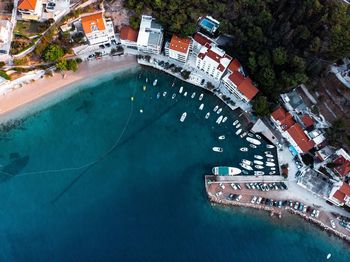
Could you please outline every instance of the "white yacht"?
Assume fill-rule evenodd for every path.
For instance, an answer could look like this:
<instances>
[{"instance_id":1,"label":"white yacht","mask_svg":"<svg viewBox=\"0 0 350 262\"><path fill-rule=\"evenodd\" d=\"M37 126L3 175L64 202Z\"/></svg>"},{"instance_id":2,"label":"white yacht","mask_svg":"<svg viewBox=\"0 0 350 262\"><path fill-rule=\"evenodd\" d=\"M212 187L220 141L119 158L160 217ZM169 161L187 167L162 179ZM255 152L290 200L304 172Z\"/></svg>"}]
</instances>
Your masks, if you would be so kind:
<instances>
[{"instance_id":1,"label":"white yacht","mask_svg":"<svg viewBox=\"0 0 350 262\"><path fill-rule=\"evenodd\" d=\"M242 138L244 138L247 134L248 133L244 132L239 136Z\"/></svg>"},{"instance_id":2,"label":"white yacht","mask_svg":"<svg viewBox=\"0 0 350 262\"><path fill-rule=\"evenodd\" d=\"M160 97L160 93L158 91L157 95L157 99L161 98Z\"/></svg>"},{"instance_id":3,"label":"white yacht","mask_svg":"<svg viewBox=\"0 0 350 262\"><path fill-rule=\"evenodd\" d=\"M259 176L259 175L263 175L266 174L262 171L254 171L254 175Z\"/></svg>"},{"instance_id":4,"label":"white yacht","mask_svg":"<svg viewBox=\"0 0 350 262\"><path fill-rule=\"evenodd\" d=\"M250 144L248 145L252 148L257 148L257 146L253 144Z\"/></svg>"},{"instance_id":5,"label":"white yacht","mask_svg":"<svg viewBox=\"0 0 350 262\"><path fill-rule=\"evenodd\" d=\"M215 113L218 109L219 107L220 106L216 105L213 110Z\"/></svg>"},{"instance_id":6,"label":"white yacht","mask_svg":"<svg viewBox=\"0 0 350 262\"><path fill-rule=\"evenodd\" d=\"M274 167L269 168L272 170L276 170L276 168Z\"/></svg>"},{"instance_id":7,"label":"white yacht","mask_svg":"<svg viewBox=\"0 0 350 262\"><path fill-rule=\"evenodd\" d=\"M276 174L276 171L270 171L269 174L270 175Z\"/></svg>"},{"instance_id":8,"label":"white yacht","mask_svg":"<svg viewBox=\"0 0 350 262\"><path fill-rule=\"evenodd\" d=\"M218 117L216 121L217 124L221 124L223 117L222 115Z\"/></svg>"},{"instance_id":9,"label":"white yacht","mask_svg":"<svg viewBox=\"0 0 350 262\"><path fill-rule=\"evenodd\" d=\"M259 145L262 143L258 140L250 137L247 137L246 140L251 143L255 145Z\"/></svg>"},{"instance_id":10,"label":"white yacht","mask_svg":"<svg viewBox=\"0 0 350 262\"><path fill-rule=\"evenodd\" d=\"M253 137L253 134L249 132L248 131L248 136L251 137Z\"/></svg>"},{"instance_id":11,"label":"white yacht","mask_svg":"<svg viewBox=\"0 0 350 262\"><path fill-rule=\"evenodd\" d=\"M273 158L273 155L271 154L266 154L266 157L271 158Z\"/></svg>"},{"instance_id":12,"label":"white yacht","mask_svg":"<svg viewBox=\"0 0 350 262\"><path fill-rule=\"evenodd\" d=\"M204 96L203 93L199 96L199 101L201 101L202 100Z\"/></svg>"},{"instance_id":13,"label":"white yacht","mask_svg":"<svg viewBox=\"0 0 350 262\"><path fill-rule=\"evenodd\" d=\"M223 152L223 148L219 147L214 147L211 149L215 152Z\"/></svg>"},{"instance_id":14,"label":"white yacht","mask_svg":"<svg viewBox=\"0 0 350 262\"><path fill-rule=\"evenodd\" d=\"M186 118L187 114L188 113L184 112L181 117L180 120L182 122L184 122Z\"/></svg>"},{"instance_id":15,"label":"white yacht","mask_svg":"<svg viewBox=\"0 0 350 262\"><path fill-rule=\"evenodd\" d=\"M250 160L242 159L242 163L249 165L253 164L252 163Z\"/></svg>"},{"instance_id":16,"label":"white yacht","mask_svg":"<svg viewBox=\"0 0 350 262\"><path fill-rule=\"evenodd\" d=\"M248 150L248 148L246 147L242 147L241 146L240 151L245 152L249 151Z\"/></svg>"},{"instance_id":17,"label":"white yacht","mask_svg":"<svg viewBox=\"0 0 350 262\"><path fill-rule=\"evenodd\" d=\"M175 92L172 96L172 98L173 100L176 96Z\"/></svg>"},{"instance_id":18,"label":"white yacht","mask_svg":"<svg viewBox=\"0 0 350 262\"><path fill-rule=\"evenodd\" d=\"M222 112L222 108L219 108L217 112L217 114L220 114Z\"/></svg>"},{"instance_id":19,"label":"white yacht","mask_svg":"<svg viewBox=\"0 0 350 262\"><path fill-rule=\"evenodd\" d=\"M225 116L222 121L222 123L225 123L227 121L227 117Z\"/></svg>"},{"instance_id":20,"label":"white yacht","mask_svg":"<svg viewBox=\"0 0 350 262\"><path fill-rule=\"evenodd\" d=\"M205 119L208 119L210 116L210 112L207 112L206 117L205 115Z\"/></svg>"},{"instance_id":21,"label":"white yacht","mask_svg":"<svg viewBox=\"0 0 350 262\"><path fill-rule=\"evenodd\" d=\"M254 169L252 167L243 163L240 163L240 166L247 170L253 171L252 170Z\"/></svg>"},{"instance_id":22,"label":"white yacht","mask_svg":"<svg viewBox=\"0 0 350 262\"><path fill-rule=\"evenodd\" d=\"M258 155L254 155L254 158L257 159L262 160L263 158L263 156Z\"/></svg>"},{"instance_id":23,"label":"white yacht","mask_svg":"<svg viewBox=\"0 0 350 262\"><path fill-rule=\"evenodd\" d=\"M199 110L203 110L204 106L204 104L202 103L199 108Z\"/></svg>"},{"instance_id":24,"label":"white yacht","mask_svg":"<svg viewBox=\"0 0 350 262\"><path fill-rule=\"evenodd\" d=\"M179 90L180 95L183 91L183 86L181 86Z\"/></svg>"},{"instance_id":25,"label":"white yacht","mask_svg":"<svg viewBox=\"0 0 350 262\"><path fill-rule=\"evenodd\" d=\"M273 149L274 147L274 145L267 144L266 147L270 149Z\"/></svg>"},{"instance_id":26,"label":"white yacht","mask_svg":"<svg viewBox=\"0 0 350 262\"><path fill-rule=\"evenodd\" d=\"M217 138L220 140L224 140L225 139L225 135L222 135Z\"/></svg>"},{"instance_id":27,"label":"white yacht","mask_svg":"<svg viewBox=\"0 0 350 262\"><path fill-rule=\"evenodd\" d=\"M275 163L271 162L267 162L265 163L267 167L274 167L275 165Z\"/></svg>"},{"instance_id":28,"label":"white yacht","mask_svg":"<svg viewBox=\"0 0 350 262\"><path fill-rule=\"evenodd\" d=\"M148 83L148 78L145 79L146 83Z\"/></svg>"},{"instance_id":29,"label":"white yacht","mask_svg":"<svg viewBox=\"0 0 350 262\"><path fill-rule=\"evenodd\" d=\"M263 153L268 154L272 154L271 151L266 151Z\"/></svg>"},{"instance_id":30,"label":"white yacht","mask_svg":"<svg viewBox=\"0 0 350 262\"><path fill-rule=\"evenodd\" d=\"M155 79L153 83L153 86L156 86L158 81L158 79Z\"/></svg>"},{"instance_id":31,"label":"white yacht","mask_svg":"<svg viewBox=\"0 0 350 262\"><path fill-rule=\"evenodd\" d=\"M163 97L164 97L168 94L167 93L165 90L163 93Z\"/></svg>"},{"instance_id":32,"label":"white yacht","mask_svg":"<svg viewBox=\"0 0 350 262\"><path fill-rule=\"evenodd\" d=\"M254 162L254 164L258 165L262 165L265 163L261 162L263 161L257 160L252 161Z\"/></svg>"},{"instance_id":33,"label":"white yacht","mask_svg":"<svg viewBox=\"0 0 350 262\"><path fill-rule=\"evenodd\" d=\"M233 175L237 175L241 173L241 169L233 167L220 166L218 167L213 167L212 172L215 175L222 176Z\"/></svg>"},{"instance_id":34,"label":"white yacht","mask_svg":"<svg viewBox=\"0 0 350 262\"><path fill-rule=\"evenodd\" d=\"M241 127L241 126L240 122L237 126L236 124L236 127L237 129Z\"/></svg>"},{"instance_id":35,"label":"white yacht","mask_svg":"<svg viewBox=\"0 0 350 262\"><path fill-rule=\"evenodd\" d=\"M191 96L192 100L195 96L196 94L194 91Z\"/></svg>"},{"instance_id":36,"label":"white yacht","mask_svg":"<svg viewBox=\"0 0 350 262\"><path fill-rule=\"evenodd\" d=\"M187 91L185 91L184 94L185 98L187 95Z\"/></svg>"},{"instance_id":37,"label":"white yacht","mask_svg":"<svg viewBox=\"0 0 350 262\"><path fill-rule=\"evenodd\" d=\"M238 135L242 132L242 129L238 129L235 134Z\"/></svg>"},{"instance_id":38,"label":"white yacht","mask_svg":"<svg viewBox=\"0 0 350 262\"><path fill-rule=\"evenodd\" d=\"M233 122L233 126L236 126L239 122L240 121L236 120Z\"/></svg>"},{"instance_id":39,"label":"white yacht","mask_svg":"<svg viewBox=\"0 0 350 262\"><path fill-rule=\"evenodd\" d=\"M259 139L261 139L261 136L257 134L254 135Z\"/></svg>"},{"instance_id":40,"label":"white yacht","mask_svg":"<svg viewBox=\"0 0 350 262\"><path fill-rule=\"evenodd\" d=\"M275 162L276 161L272 158L267 158L267 161L271 162Z\"/></svg>"},{"instance_id":41,"label":"white yacht","mask_svg":"<svg viewBox=\"0 0 350 262\"><path fill-rule=\"evenodd\" d=\"M263 169L264 167L260 165L255 165L255 168L258 169Z\"/></svg>"}]
</instances>

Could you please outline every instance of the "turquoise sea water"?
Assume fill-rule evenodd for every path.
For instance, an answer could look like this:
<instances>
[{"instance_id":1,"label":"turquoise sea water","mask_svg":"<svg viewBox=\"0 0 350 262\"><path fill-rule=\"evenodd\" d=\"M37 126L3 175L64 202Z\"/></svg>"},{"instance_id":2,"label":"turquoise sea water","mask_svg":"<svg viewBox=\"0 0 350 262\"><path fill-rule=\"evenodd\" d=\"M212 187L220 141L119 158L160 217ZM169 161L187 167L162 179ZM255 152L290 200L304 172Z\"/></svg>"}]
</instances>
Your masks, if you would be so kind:
<instances>
[{"instance_id":1,"label":"turquoise sea water","mask_svg":"<svg viewBox=\"0 0 350 262\"><path fill-rule=\"evenodd\" d=\"M74 95L27 118L15 128L0 134L0 157L1 171L9 175L0 175L0 261L295 261L325 261L327 253L332 253L331 261L350 261L349 246L299 219L287 217L282 220L272 219L266 214L242 209L212 206L207 199L204 189L203 175L211 172L212 167L218 165L237 166L243 156L248 159L264 149L250 150L246 153L239 152L239 147L249 144L235 135L232 123L238 116L227 108L223 111L230 119L219 127L215 122L217 115L212 110L215 105L222 105L217 99L204 91L176 80L175 86L171 88L174 78L148 69L139 69L118 74L103 82L93 79ZM221 154L211 151L212 146L222 146L225 150ZM178 94L181 84L188 93L187 97ZM178 121L185 110L188 114L184 124ZM212 116L206 121L203 116L210 110ZM202 112L197 109L202 102L206 105ZM151 82L158 77L157 87L153 87ZM203 92L205 98L200 102L197 97ZM226 140L218 140L219 135L226 135ZM196 92L196 98L190 99L192 92ZM170 99L173 93L177 94L175 99ZM150 80L148 84L144 83L147 76ZM162 96L157 99L158 91ZM136 99L131 102L131 95ZM147 90L141 88L146 84ZM164 90L168 94L163 97Z\"/></svg>"}]
</instances>

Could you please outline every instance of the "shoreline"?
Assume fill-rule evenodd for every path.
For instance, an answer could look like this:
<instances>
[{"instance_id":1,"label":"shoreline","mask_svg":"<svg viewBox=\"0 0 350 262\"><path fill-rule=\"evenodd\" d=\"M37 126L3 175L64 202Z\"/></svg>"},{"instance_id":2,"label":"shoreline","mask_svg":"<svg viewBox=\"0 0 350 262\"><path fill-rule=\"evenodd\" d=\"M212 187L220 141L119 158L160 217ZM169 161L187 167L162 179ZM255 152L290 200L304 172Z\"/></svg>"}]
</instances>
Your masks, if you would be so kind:
<instances>
[{"instance_id":1,"label":"shoreline","mask_svg":"<svg viewBox=\"0 0 350 262\"><path fill-rule=\"evenodd\" d=\"M11 120L15 120L22 117L23 114L34 113L28 108L31 108L45 98L54 98L62 91L69 90L69 87L74 86L85 81L89 81L90 78L100 77L112 73L116 73L139 66L135 56L131 55L130 56L108 57L98 60L82 62L76 72L64 72L64 74L55 72L53 77L44 76L45 77L24 85L21 87L10 91L0 97L0 125Z\"/></svg>"}]
</instances>

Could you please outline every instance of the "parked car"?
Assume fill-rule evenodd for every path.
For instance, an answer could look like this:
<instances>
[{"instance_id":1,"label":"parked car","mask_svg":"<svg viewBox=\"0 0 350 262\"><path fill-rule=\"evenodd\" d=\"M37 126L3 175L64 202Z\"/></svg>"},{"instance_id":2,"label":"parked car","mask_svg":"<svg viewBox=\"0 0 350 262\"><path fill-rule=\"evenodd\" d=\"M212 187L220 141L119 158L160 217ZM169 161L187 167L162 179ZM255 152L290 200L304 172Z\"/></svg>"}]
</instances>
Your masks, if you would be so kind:
<instances>
[{"instance_id":1,"label":"parked car","mask_svg":"<svg viewBox=\"0 0 350 262\"><path fill-rule=\"evenodd\" d=\"M335 224L334 220L330 220L331 225L334 230L336 228L336 224Z\"/></svg>"},{"instance_id":2,"label":"parked car","mask_svg":"<svg viewBox=\"0 0 350 262\"><path fill-rule=\"evenodd\" d=\"M216 197L218 197L222 195L223 193L220 191L215 193Z\"/></svg>"},{"instance_id":3,"label":"parked car","mask_svg":"<svg viewBox=\"0 0 350 262\"><path fill-rule=\"evenodd\" d=\"M252 205L253 204L256 202L257 198L258 197L254 196L253 197L251 201Z\"/></svg>"},{"instance_id":4,"label":"parked car","mask_svg":"<svg viewBox=\"0 0 350 262\"><path fill-rule=\"evenodd\" d=\"M237 190L237 186L233 183L231 183L230 186L231 186L233 190Z\"/></svg>"},{"instance_id":5,"label":"parked car","mask_svg":"<svg viewBox=\"0 0 350 262\"><path fill-rule=\"evenodd\" d=\"M220 183L219 186L223 189L225 189L225 187L223 183Z\"/></svg>"},{"instance_id":6,"label":"parked car","mask_svg":"<svg viewBox=\"0 0 350 262\"><path fill-rule=\"evenodd\" d=\"M238 195L236 199L236 201L240 201L242 197L242 195Z\"/></svg>"}]
</instances>

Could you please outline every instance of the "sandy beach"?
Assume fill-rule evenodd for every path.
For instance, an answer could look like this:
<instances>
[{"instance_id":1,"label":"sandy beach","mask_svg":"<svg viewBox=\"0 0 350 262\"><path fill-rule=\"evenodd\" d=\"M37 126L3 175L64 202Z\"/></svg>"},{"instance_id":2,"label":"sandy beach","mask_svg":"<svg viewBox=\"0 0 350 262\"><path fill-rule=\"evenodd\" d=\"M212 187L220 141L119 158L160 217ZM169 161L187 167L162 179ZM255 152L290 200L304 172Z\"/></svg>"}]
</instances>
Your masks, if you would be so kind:
<instances>
[{"instance_id":1,"label":"sandy beach","mask_svg":"<svg viewBox=\"0 0 350 262\"><path fill-rule=\"evenodd\" d=\"M70 85L98 75L111 73L134 67L138 65L135 56L110 57L106 57L102 59L84 62L79 65L79 69L75 72L65 72L64 75L57 73L52 77L46 77L25 85L23 87L15 89L5 94L0 97L0 117L25 106L33 102L34 101L52 94L57 91L61 90Z\"/></svg>"}]
</instances>

